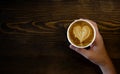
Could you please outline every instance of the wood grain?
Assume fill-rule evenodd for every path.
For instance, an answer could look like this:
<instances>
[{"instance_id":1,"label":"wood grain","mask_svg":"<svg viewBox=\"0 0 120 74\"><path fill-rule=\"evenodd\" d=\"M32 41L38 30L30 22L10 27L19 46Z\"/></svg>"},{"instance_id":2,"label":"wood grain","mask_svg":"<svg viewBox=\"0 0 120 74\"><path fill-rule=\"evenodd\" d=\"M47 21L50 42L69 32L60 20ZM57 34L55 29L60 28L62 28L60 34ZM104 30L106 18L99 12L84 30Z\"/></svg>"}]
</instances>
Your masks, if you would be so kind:
<instances>
[{"instance_id":1,"label":"wood grain","mask_svg":"<svg viewBox=\"0 0 120 74\"><path fill-rule=\"evenodd\" d=\"M110 0L106 1L92 0L76 0L72 1L60 0L44 0L38 1L40 0L32 1L34 0L27 1L23 0L13 1L12 2L8 0L6 1L0 1L0 60L1 58L0 65L0 73L3 74L81 74L101 74L101 72L99 68L94 64L90 62L86 59L80 55L73 51L69 49L69 43L66 37L66 32L68 27L70 23L76 19L83 18L91 19L97 23L101 34L102 34L107 50L119 74L120 64L119 65L120 59L120 48L119 44L120 40L120 17L119 0Z\"/></svg>"}]
</instances>

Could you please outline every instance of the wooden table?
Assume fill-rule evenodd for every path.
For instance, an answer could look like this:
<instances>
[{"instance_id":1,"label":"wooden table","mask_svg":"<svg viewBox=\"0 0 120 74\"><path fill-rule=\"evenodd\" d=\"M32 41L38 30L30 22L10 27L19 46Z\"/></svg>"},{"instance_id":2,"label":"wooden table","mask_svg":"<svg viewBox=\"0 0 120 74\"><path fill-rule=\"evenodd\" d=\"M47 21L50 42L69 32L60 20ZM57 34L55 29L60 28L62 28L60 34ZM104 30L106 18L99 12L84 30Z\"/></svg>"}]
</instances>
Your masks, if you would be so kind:
<instances>
[{"instance_id":1,"label":"wooden table","mask_svg":"<svg viewBox=\"0 0 120 74\"><path fill-rule=\"evenodd\" d=\"M93 20L98 23L99 30L103 37L106 47L107 51L109 54L113 62L118 73L119 74L120 72L120 18L120 1L118 0L86 0L34 0L11 0L1 0L0 3L0 74L101 74L101 71L98 66L97 66L86 59L69 48L69 43L66 37L66 30L70 23L76 19L83 18L85 18Z\"/></svg>"}]
</instances>

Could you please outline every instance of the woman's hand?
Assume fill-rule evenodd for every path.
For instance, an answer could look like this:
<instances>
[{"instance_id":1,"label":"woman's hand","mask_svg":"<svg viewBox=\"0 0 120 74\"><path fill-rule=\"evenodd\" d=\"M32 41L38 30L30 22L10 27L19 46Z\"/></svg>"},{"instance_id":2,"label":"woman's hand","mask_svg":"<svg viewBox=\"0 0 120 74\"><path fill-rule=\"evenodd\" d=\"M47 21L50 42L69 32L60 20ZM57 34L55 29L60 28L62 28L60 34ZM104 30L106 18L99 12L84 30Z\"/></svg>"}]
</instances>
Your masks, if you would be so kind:
<instances>
[{"instance_id":1,"label":"woman's hand","mask_svg":"<svg viewBox=\"0 0 120 74\"><path fill-rule=\"evenodd\" d=\"M115 71L115 70L111 61L106 51L102 37L98 30L97 24L94 22L90 20L87 21L90 21L92 23L96 30L96 38L93 44L91 45L89 50L79 48L75 47L72 45L70 45L70 48L74 50L78 53L82 55L86 58L90 60L92 62L98 65L101 69L103 73L104 74L116 74Z\"/></svg>"}]
</instances>

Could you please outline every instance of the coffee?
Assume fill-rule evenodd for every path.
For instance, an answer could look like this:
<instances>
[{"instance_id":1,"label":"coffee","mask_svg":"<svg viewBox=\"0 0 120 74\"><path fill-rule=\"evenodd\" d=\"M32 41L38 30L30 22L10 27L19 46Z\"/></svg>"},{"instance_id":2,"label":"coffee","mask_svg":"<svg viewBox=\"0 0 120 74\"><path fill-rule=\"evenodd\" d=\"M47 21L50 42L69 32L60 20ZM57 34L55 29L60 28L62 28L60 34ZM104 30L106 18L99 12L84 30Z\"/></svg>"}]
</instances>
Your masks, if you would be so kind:
<instances>
[{"instance_id":1,"label":"coffee","mask_svg":"<svg viewBox=\"0 0 120 74\"><path fill-rule=\"evenodd\" d=\"M74 22L70 25L67 34L68 32L68 37L70 42L79 47L86 47L92 42L94 38L94 33L95 35L93 27L90 25L91 24L83 20L80 21L76 21Z\"/></svg>"}]
</instances>

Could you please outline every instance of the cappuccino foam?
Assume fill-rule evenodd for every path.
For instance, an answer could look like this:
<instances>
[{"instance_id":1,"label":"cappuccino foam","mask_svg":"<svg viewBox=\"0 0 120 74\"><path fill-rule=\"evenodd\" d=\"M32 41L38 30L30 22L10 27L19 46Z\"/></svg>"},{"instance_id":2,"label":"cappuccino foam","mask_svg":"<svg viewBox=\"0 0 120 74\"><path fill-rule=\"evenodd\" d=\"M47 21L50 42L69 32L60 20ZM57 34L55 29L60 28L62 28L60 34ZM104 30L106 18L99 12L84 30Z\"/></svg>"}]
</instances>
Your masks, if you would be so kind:
<instances>
[{"instance_id":1,"label":"cappuccino foam","mask_svg":"<svg viewBox=\"0 0 120 74\"><path fill-rule=\"evenodd\" d=\"M74 23L73 23L70 28L69 31L69 35L70 39L72 42L73 43L78 46L85 46L89 44L89 42L90 44L94 37L94 31L92 27L91 28L90 24L84 21L78 21Z\"/></svg>"}]
</instances>

